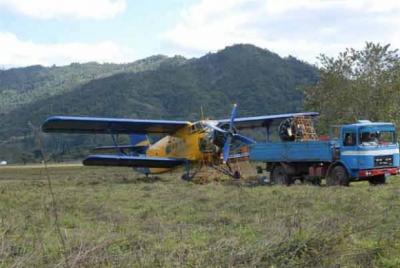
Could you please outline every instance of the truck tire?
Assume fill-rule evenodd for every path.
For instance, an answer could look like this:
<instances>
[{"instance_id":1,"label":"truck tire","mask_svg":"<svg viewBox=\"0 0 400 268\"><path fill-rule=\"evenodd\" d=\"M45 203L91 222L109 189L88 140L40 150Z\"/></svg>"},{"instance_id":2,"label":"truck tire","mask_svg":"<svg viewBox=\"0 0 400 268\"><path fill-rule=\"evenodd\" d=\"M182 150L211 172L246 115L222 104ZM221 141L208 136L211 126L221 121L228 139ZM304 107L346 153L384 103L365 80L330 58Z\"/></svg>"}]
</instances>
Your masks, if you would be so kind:
<instances>
[{"instance_id":1,"label":"truck tire","mask_svg":"<svg viewBox=\"0 0 400 268\"><path fill-rule=\"evenodd\" d=\"M330 173L327 178L326 181L327 186L349 186L350 180L349 182L349 177L346 170L342 165L337 165L339 166L335 166Z\"/></svg>"},{"instance_id":2,"label":"truck tire","mask_svg":"<svg viewBox=\"0 0 400 268\"><path fill-rule=\"evenodd\" d=\"M274 167L271 173L271 182L274 184L280 185L284 185L289 186L291 183L291 178L287 173L284 167L279 165Z\"/></svg>"},{"instance_id":3,"label":"truck tire","mask_svg":"<svg viewBox=\"0 0 400 268\"><path fill-rule=\"evenodd\" d=\"M386 179L385 175L378 175L380 176L376 176L369 178L368 182L369 180L370 185L375 185L373 186L380 185L381 185L386 183Z\"/></svg>"}]
</instances>

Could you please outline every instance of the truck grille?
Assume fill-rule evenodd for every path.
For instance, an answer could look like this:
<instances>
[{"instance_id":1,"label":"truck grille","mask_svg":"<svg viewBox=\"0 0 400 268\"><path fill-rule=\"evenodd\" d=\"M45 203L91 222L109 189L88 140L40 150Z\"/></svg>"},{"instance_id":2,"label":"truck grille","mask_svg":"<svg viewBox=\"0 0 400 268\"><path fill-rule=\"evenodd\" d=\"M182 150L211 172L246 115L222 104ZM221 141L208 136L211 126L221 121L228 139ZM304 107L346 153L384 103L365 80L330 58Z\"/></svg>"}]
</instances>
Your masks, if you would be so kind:
<instances>
[{"instance_id":1,"label":"truck grille","mask_svg":"<svg viewBox=\"0 0 400 268\"><path fill-rule=\"evenodd\" d=\"M393 164L393 156L391 155L388 155L384 156L375 156L374 159L374 163L375 167L388 166L392 166Z\"/></svg>"}]
</instances>

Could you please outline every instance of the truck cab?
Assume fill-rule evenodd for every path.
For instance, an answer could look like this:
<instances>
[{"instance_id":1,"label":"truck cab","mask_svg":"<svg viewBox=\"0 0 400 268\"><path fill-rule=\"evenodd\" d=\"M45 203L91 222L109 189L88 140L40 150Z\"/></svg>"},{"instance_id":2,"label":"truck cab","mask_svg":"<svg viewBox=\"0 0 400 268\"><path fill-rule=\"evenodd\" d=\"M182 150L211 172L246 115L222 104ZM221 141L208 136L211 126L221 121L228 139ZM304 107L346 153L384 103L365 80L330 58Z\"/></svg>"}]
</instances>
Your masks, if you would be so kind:
<instances>
[{"instance_id":1,"label":"truck cab","mask_svg":"<svg viewBox=\"0 0 400 268\"><path fill-rule=\"evenodd\" d=\"M336 160L345 167L349 177L355 180L364 180L368 179L370 182L375 184L384 183L385 179L388 175L394 175L398 174L399 164L399 150L395 125L391 123L372 122L367 120L361 120L354 124L344 125L339 127L340 135L337 139L333 139L338 159Z\"/></svg>"}]
</instances>

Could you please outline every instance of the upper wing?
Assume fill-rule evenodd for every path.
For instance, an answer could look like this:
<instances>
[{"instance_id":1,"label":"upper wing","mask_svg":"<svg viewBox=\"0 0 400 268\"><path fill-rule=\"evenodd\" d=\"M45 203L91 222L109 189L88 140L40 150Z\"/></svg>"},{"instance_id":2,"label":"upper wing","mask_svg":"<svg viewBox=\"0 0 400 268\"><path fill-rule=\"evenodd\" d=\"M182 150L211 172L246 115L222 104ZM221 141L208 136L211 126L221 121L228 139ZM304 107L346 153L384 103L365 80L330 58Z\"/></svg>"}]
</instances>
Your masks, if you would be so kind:
<instances>
[{"instance_id":1,"label":"upper wing","mask_svg":"<svg viewBox=\"0 0 400 268\"><path fill-rule=\"evenodd\" d=\"M154 157L137 156L115 155L91 155L86 158L83 162L84 165L105 166L119 166L136 167L159 168L170 168L178 166L185 163L187 159L176 158Z\"/></svg>"},{"instance_id":2,"label":"upper wing","mask_svg":"<svg viewBox=\"0 0 400 268\"><path fill-rule=\"evenodd\" d=\"M264 127L270 124L274 121L276 120L294 117L303 116L317 116L320 114L316 112L306 112L304 113L291 113L287 114L269 115L264 116L246 117L236 118L234 122L234 124L235 128L239 129L252 128L260 127ZM230 119L221 119L223 120L218 120L220 126L224 124L229 123Z\"/></svg>"},{"instance_id":3,"label":"upper wing","mask_svg":"<svg viewBox=\"0 0 400 268\"><path fill-rule=\"evenodd\" d=\"M185 121L157 120L130 119L112 118L81 117L63 116L55 116L47 119L42 126L42 131L47 132L74 133L81 133L85 134L88 133L111 134L129 134L136 133L140 134L157 133L172 133L181 128L190 124L189 122Z\"/></svg>"}]
</instances>

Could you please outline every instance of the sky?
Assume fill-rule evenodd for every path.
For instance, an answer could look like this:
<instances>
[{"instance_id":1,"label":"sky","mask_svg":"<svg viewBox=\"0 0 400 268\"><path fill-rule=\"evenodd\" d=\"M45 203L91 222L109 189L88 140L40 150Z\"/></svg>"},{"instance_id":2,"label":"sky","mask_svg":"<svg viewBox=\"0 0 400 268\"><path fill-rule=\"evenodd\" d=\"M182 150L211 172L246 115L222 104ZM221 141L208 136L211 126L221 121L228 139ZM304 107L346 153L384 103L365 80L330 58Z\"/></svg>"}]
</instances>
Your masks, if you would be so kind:
<instances>
[{"instance_id":1,"label":"sky","mask_svg":"<svg viewBox=\"0 0 400 268\"><path fill-rule=\"evenodd\" d=\"M395 0L209 0L46 0L0 0L0 68L19 67L39 64L47 66L56 65L66 65L72 62L86 62L90 61L124 63L159 54L171 56L199 57L209 52L215 52L233 44L248 43L270 50L284 57L291 55L313 64L317 63L317 57L322 53L333 57L350 46L360 50L369 41L385 44L390 43L393 49L400 48L400 1Z\"/></svg>"}]
</instances>

